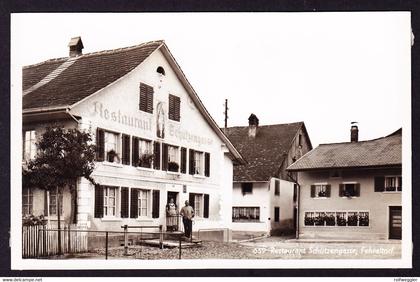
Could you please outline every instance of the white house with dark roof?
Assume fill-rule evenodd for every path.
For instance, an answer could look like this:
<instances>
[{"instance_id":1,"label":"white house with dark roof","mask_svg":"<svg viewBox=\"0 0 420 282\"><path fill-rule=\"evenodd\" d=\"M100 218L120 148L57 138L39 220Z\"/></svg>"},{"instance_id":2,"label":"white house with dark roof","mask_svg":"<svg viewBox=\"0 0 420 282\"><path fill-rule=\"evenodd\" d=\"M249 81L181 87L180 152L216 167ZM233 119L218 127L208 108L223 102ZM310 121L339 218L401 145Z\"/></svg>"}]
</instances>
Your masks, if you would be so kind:
<instances>
[{"instance_id":1,"label":"white house with dark roof","mask_svg":"<svg viewBox=\"0 0 420 282\"><path fill-rule=\"evenodd\" d=\"M170 198L174 198L178 211L188 199L196 211L193 231L204 229L231 229L231 215L233 166L244 162L241 155L219 128L207 111L167 47L164 41L153 41L130 47L87 54L82 53L83 45L80 38L73 38L69 45L69 57L50 60L23 68L23 161L33 158L36 153L35 143L47 125L57 123L68 128L77 128L90 131L95 137L97 146L96 167L92 176L99 185L95 187L83 178L77 181L77 197L66 191L63 195L63 219L68 223L71 212L75 213L76 223L94 230L121 230L121 225L163 225L165 230L167 220L165 207ZM23 191L23 214L46 215L52 223L56 220L56 193L34 189ZM71 209L73 200L78 209ZM224 233L222 239L227 239L228 233Z\"/></svg>"},{"instance_id":2,"label":"white house with dark roof","mask_svg":"<svg viewBox=\"0 0 420 282\"><path fill-rule=\"evenodd\" d=\"M398 130L392 134L378 139L363 141L358 141L358 128L354 125L351 129L351 142L327 144L321 144L288 167L288 171L297 173L296 180L299 186L298 201L299 216L298 220L299 238L368 239L401 239L402 213L401 203L402 177L401 147L402 129Z\"/></svg>"},{"instance_id":3,"label":"white house with dark roof","mask_svg":"<svg viewBox=\"0 0 420 282\"><path fill-rule=\"evenodd\" d=\"M232 225L232 230L246 232L252 234L267 234L292 233L295 228L296 211L295 206L296 189L285 169L297 159L310 150L312 146L307 132L303 122L299 122L286 124L260 125L257 116L251 113L248 126L239 126L226 128L225 133L234 145L248 162L244 165L234 167L233 178Z\"/></svg>"}]
</instances>

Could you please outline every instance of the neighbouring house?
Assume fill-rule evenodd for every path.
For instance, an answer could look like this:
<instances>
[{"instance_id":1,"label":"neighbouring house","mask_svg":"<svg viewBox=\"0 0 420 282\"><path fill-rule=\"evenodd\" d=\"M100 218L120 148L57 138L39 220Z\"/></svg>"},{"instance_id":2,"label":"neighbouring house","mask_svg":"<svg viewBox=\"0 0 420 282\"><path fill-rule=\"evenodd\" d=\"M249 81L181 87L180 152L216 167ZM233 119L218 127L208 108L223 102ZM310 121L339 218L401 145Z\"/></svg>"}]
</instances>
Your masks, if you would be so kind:
<instances>
[{"instance_id":1,"label":"neighbouring house","mask_svg":"<svg viewBox=\"0 0 420 282\"><path fill-rule=\"evenodd\" d=\"M401 239L402 210L401 205L402 177L402 149L401 144L402 128L388 136L372 140L358 141L358 127L354 124L351 129L351 142L324 144L320 145L289 166L288 171L297 173L297 181L299 188L298 202L299 218L299 238L307 238L374 239Z\"/></svg>"},{"instance_id":2,"label":"neighbouring house","mask_svg":"<svg viewBox=\"0 0 420 282\"><path fill-rule=\"evenodd\" d=\"M232 230L237 231L268 234L291 233L295 228L296 211L295 207L296 187L287 174L286 168L305 153L312 149L312 146L307 131L303 122L285 124L259 125L259 120L256 115L251 114L248 120L249 126L230 127L225 129L226 134L234 145L245 158L247 164L234 167L233 184L232 219Z\"/></svg>"},{"instance_id":3,"label":"neighbouring house","mask_svg":"<svg viewBox=\"0 0 420 282\"><path fill-rule=\"evenodd\" d=\"M69 57L50 60L23 68L23 161L33 158L36 153L35 143L47 125L57 123L68 128L74 127L91 132L95 137L97 149L96 164L92 177L99 184L95 186L82 177L77 183L77 207L75 216L78 225L95 230L122 230L121 225L163 225L164 230L178 230L183 227L179 220L175 222L178 227L173 228L174 223L167 218L166 204L172 197L178 211L187 199L194 208L196 213L193 231L213 229L223 230L219 238L227 240L231 227L233 166L244 162L242 157L211 117L175 60L164 41L153 41L130 47L87 54L82 54L83 44L80 37L71 38ZM23 214L46 215L52 223L57 219L57 197L63 197L62 218L67 224L70 217L70 194L67 190L62 194L31 189L23 191Z\"/></svg>"}]
</instances>

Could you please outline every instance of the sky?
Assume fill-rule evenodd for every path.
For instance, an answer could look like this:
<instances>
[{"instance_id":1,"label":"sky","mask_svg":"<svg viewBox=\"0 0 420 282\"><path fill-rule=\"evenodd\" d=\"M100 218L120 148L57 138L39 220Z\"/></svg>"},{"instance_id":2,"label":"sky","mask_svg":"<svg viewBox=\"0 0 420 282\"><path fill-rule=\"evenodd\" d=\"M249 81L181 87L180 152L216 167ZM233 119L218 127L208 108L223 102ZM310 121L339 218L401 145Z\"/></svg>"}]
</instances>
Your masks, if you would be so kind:
<instances>
[{"instance_id":1,"label":"sky","mask_svg":"<svg viewBox=\"0 0 420 282\"><path fill-rule=\"evenodd\" d=\"M387 135L408 124L410 117L410 62L411 41L410 14L402 12L366 13L354 12L350 13L185 13L75 14L12 14L12 69L20 70L23 65L38 63L48 59L68 56L68 43L71 37L81 36L84 46L83 53L87 53L130 46L153 40L164 40L195 90L216 122L222 127L224 123L224 100L229 99L228 126L246 126L251 112L258 116L261 125L285 123L304 121L314 148L321 143L346 142L350 140L350 122L359 122L359 140L373 139Z\"/></svg>"}]
</instances>

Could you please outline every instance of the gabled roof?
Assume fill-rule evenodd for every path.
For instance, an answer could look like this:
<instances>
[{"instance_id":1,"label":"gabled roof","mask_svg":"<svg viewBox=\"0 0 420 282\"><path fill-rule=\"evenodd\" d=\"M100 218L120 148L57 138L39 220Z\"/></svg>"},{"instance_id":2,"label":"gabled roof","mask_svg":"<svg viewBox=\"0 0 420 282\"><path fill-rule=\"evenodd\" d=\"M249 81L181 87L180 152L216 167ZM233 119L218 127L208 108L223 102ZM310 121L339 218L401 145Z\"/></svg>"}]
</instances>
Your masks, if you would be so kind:
<instances>
[{"instance_id":1,"label":"gabled roof","mask_svg":"<svg viewBox=\"0 0 420 282\"><path fill-rule=\"evenodd\" d=\"M305 124L302 122L295 123L258 126L256 137L248 137L248 126L234 127L227 128L225 132L228 137L243 156L248 163L245 165L234 167L234 181L242 182L245 181L267 181L272 177L277 177L279 173L279 169L291 146L292 142L298 131Z\"/></svg>"},{"instance_id":2,"label":"gabled roof","mask_svg":"<svg viewBox=\"0 0 420 282\"><path fill-rule=\"evenodd\" d=\"M22 74L23 101L22 102L24 114L44 113L53 110L68 110L88 97L97 93L102 89L128 74L149 57L155 51L160 49L186 89L195 105L213 130L226 145L233 160L237 163L245 163L241 155L220 129L206 109L167 47L163 40L153 41L130 47L84 54L79 56L54 59L37 64L24 67Z\"/></svg>"},{"instance_id":3,"label":"gabled roof","mask_svg":"<svg viewBox=\"0 0 420 282\"><path fill-rule=\"evenodd\" d=\"M326 144L322 144L313 150L309 152L287 168L290 171L296 171L320 169L341 168L357 168L401 166L402 162L402 132L401 129L388 136L372 140L364 141Z\"/></svg>"},{"instance_id":4,"label":"gabled roof","mask_svg":"<svg viewBox=\"0 0 420 282\"><path fill-rule=\"evenodd\" d=\"M131 71L146 59L149 55L163 44L163 41L154 41L131 47L87 54L79 56L51 60L35 65L23 67L23 85L24 95L22 104L23 109L55 107L62 106L69 106L87 97L105 87ZM40 87L37 87L28 93L24 93L30 88L35 86L58 68L64 65L63 70Z\"/></svg>"}]
</instances>

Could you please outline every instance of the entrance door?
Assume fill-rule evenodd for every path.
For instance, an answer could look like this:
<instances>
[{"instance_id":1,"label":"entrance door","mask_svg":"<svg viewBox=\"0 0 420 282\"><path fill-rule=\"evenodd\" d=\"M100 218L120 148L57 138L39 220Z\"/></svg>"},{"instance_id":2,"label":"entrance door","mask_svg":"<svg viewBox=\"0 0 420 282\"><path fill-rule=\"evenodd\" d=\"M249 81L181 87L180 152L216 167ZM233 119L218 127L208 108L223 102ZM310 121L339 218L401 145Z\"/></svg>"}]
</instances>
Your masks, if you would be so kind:
<instances>
[{"instance_id":1,"label":"entrance door","mask_svg":"<svg viewBox=\"0 0 420 282\"><path fill-rule=\"evenodd\" d=\"M401 229L402 223L402 211L401 206L393 206L389 207L389 239L401 239L401 235L402 227Z\"/></svg>"},{"instance_id":2,"label":"entrance door","mask_svg":"<svg viewBox=\"0 0 420 282\"><path fill-rule=\"evenodd\" d=\"M179 217L179 205L178 192L167 191L167 203L168 205L170 201L172 198L176 206L175 210L173 206L169 208L167 204L166 209L166 227L167 231L178 231L179 229L180 222Z\"/></svg>"}]
</instances>

